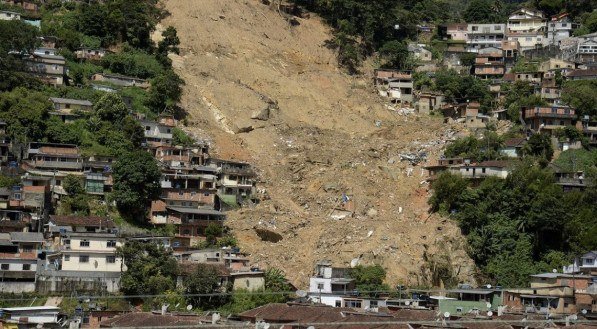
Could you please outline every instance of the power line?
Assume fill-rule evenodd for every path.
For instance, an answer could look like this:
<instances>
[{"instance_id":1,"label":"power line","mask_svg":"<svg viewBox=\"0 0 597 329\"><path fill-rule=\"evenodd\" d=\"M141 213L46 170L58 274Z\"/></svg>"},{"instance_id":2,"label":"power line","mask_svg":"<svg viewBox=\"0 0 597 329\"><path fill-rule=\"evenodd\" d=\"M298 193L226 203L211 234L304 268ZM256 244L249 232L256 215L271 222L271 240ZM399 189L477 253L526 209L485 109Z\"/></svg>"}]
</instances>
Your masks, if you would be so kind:
<instances>
[{"instance_id":1,"label":"power line","mask_svg":"<svg viewBox=\"0 0 597 329\"><path fill-rule=\"evenodd\" d=\"M186 293L176 294L176 296L185 297L211 297L241 295L292 295L296 296L296 291L231 291L227 292L197 293L198 294ZM148 294L126 295L102 295L82 293L76 296L41 296L44 297L60 297L63 299L123 299L146 298L169 297L173 295L165 294ZM367 295L384 294L398 294L398 290L383 290L361 291L356 290L354 291L347 291L343 293L323 293L327 295L349 296L352 297L378 299L391 298L386 296L382 297L371 297ZM466 293L466 289L460 289L456 291L448 289L403 289L400 293ZM494 290L499 293L512 290L547 290L551 287L543 287L533 288L526 287L522 288L511 288ZM26 297L3 299L3 301L15 301L30 300L39 296ZM319 295L319 291L306 292L315 295ZM396 298L399 299L410 299L408 298Z\"/></svg>"}]
</instances>

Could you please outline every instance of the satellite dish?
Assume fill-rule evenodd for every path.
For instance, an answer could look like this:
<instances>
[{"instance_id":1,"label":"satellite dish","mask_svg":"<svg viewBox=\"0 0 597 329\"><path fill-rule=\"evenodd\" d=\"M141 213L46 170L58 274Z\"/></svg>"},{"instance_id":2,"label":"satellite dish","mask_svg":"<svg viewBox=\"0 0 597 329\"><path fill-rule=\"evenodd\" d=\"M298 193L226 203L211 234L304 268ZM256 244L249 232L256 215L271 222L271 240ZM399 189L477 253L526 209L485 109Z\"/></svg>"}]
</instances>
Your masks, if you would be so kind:
<instances>
[{"instance_id":1,"label":"satellite dish","mask_svg":"<svg viewBox=\"0 0 597 329\"><path fill-rule=\"evenodd\" d=\"M493 312L492 311L488 311L487 314L488 317L492 317L493 316Z\"/></svg>"},{"instance_id":2,"label":"satellite dish","mask_svg":"<svg viewBox=\"0 0 597 329\"><path fill-rule=\"evenodd\" d=\"M487 289L491 289L492 287L492 285L491 284L487 284L486 287Z\"/></svg>"},{"instance_id":3,"label":"satellite dish","mask_svg":"<svg viewBox=\"0 0 597 329\"><path fill-rule=\"evenodd\" d=\"M410 301L405 301L405 305L408 306L410 305Z\"/></svg>"},{"instance_id":4,"label":"satellite dish","mask_svg":"<svg viewBox=\"0 0 597 329\"><path fill-rule=\"evenodd\" d=\"M491 308L492 304L491 306L491 303L487 302L486 304L487 308Z\"/></svg>"},{"instance_id":5,"label":"satellite dish","mask_svg":"<svg viewBox=\"0 0 597 329\"><path fill-rule=\"evenodd\" d=\"M445 312L444 314L444 318L449 318L450 316L450 312Z\"/></svg>"},{"instance_id":6,"label":"satellite dish","mask_svg":"<svg viewBox=\"0 0 597 329\"><path fill-rule=\"evenodd\" d=\"M589 312L585 309L582 309L581 312L584 316L585 315Z\"/></svg>"},{"instance_id":7,"label":"satellite dish","mask_svg":"<svg viewBox=\"0 0 597 329\"><path fill-rule=\"evenodd\" d=\"M575 314L573 314L569 316L569 320L574 321L576 321L578 318L579 317Z\"/></svg>"},{"instance_id":8,"label":"satellite dish","mask_svg":"<svg viewBox=\"0 0 597 329\"><path fill-rule=\"evenodd\" d=\"M191 311L193 307L191 304L190 304L186 306L186 310L189 311Z\"/></svg>"},{"instance_id":9,"label":"satellite dish","mask_svg":"<svg viewBox=\"0 0 597 329\"><path fill-rule=\"evenodd\" d=\"M296 293L297 296L301 298L303 298L307 296L307 292L303 290L297 290Z\"/></svg>"},{"instance_id":10,"label":"satellite dish","mask_svg":"<svg viewBox=\"0 0 597 329\"><path fill-rule=\"evenodd\" d=\"M552 269L553 274L554 273L557 273L557 269Z\"/></svg>"}]
</instances>

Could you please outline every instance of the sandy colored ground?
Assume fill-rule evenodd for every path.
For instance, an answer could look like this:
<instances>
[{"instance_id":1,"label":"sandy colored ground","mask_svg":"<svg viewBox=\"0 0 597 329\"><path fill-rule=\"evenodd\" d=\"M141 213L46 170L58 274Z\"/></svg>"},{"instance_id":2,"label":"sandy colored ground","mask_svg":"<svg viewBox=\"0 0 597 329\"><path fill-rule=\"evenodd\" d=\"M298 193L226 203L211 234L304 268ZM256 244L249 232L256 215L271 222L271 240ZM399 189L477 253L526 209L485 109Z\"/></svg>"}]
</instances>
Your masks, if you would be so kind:
<instances>
[{"instance_id":1,"label":"sandy colored ground","mask_svg":"<svg viewBox=\"0 0 597 329\"><path fill-rule=\"evenodd\" d=\"M436 215L430 216L427 211L428 185L423 184L421 165L415 166L400 161L398 153L425 150L431 159L437 158L446 139L453 137L453 131L438 118L399 115L394 111L388 110L372 88L372 71L357 77L350 77L337 68L334 51L324 46L330 36L330 30L314 15L307 19L298 18L300 25L292 27L285 15L256 0L164 0L164 5L171 15L163 21L161 28L171 25L177 28L181 42L181 56L172 56L176 70L186 82L182 104L189 113L189 131L212 142L212 152L218 157L248 161L256 166L260 179L258 186L263 200L259 205L230 213L228 224L239 239L243 249L251 253L253 262L262 267L274 266L283 269L295 285L304 289L317 259L332 259L336 266L348 266L355 257L363 264L379 263L387 268L389 283L428 284L431 279L435 261L447 264L462 281L471 281L473 267L464 250L463 239L454 223ZM355 216L340 220L329 218L344 192L355 204ZM256 234L256 227L280 234L283 239L276 243L264 241ZM267 108L271 114L265 120L250 119ZM413 175L406 177L410 167Z\"/></svg>"}]
</instances>

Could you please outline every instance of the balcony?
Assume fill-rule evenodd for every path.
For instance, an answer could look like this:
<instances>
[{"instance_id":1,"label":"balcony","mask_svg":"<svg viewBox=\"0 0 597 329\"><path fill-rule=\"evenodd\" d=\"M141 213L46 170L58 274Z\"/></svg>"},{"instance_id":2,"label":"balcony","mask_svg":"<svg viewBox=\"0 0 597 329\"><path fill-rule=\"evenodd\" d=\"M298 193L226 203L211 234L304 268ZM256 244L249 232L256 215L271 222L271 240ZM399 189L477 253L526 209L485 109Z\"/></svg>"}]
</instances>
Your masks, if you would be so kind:
<instances>
[{"instance_id":1,"label":"balcony","mask_svg":"<svg viewBox=\"0 0 597 329\"><path fill-rule=\"evenodd\" d=\"M525 110L524 115L525 113L525 118L560 118L575 119L576 117L574 109L556 108L536 108L534 109L529 109Z\"/></svg>"}]
</instances>

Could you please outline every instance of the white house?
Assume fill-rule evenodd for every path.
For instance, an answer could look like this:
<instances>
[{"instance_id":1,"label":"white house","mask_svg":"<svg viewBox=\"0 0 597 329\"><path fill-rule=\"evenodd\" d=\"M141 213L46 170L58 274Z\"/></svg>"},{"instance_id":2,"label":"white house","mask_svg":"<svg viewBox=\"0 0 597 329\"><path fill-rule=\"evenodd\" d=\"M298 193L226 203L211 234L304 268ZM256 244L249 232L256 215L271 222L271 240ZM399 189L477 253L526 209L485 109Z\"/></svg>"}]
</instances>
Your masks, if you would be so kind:
<instances>
[{"instance_id":1,"label":"white house","mask_svg":"<svg viewBox=\"0 0 597 329\"><path fill-rule=\"evenodd\" d=\"M116 248L122 246L122 242L115 234L105 233L71 233L62 237L62 246L61 251L62 255L61 264L61 270L66 271L78 271L109 272L120 272L123 264L122 259L116 255Z\"/></svg>"},{"instance_id":2,"label":"white house","mask_svg":"<svg viewBox=\"0 0 597 329\"><path fill-rule=\"evenodd\" d=\"M505 37L506 24L468 24L467 29L467 43L466 47L468 52L479 52L479 50L488 47L501 48L501 44Z\"/></svg>"},{"instance_id":3,"label":"white house","mask_svg":"<svg viewBox=\"0 0 597 329\"><path fill-rule=\"evenodd\" d=\"M55 306L38 306L36 307L20 307L0 308L0 313L4 319L8 322L23 324L29 323L30 324L37 324L40 329L42 325L53 324L59 324L59 318L60 308Z\"/></svg>"},{"instance_id":4,"label":"white house","mask_svg":"<svg viewBox=\"0 0 597 329\"><path fill-rule=\"evenodd\" d=\"M315 267L315 273L310 279L308 298L312 301L338 307L342 305L343 296L354 291L355 285L355 280L348 277L348 269L344 268L333 268L329 260L318 261Z\"/></svg>"},{"instance_id":5,"label":"white house","mask_svg":"<svg viewBox=\"0 0 597 329\"><path fill-rule=\"evenodd\" d=\"M508 40L513 41L518 41L520 45L521 50L526 50L541 47L547 44L546 31L547 28L543 12L522 8L511 14L508 19L506 35Z\"/></svg>"},{"instance_id":6,"label":"white house","mask_svg":"<svg viewBox=\"0 0 597 329\"><path fill-rule=\"evenodd\" d=\"M454 173L460 174L462 177L472 179L482 179L488 177L493 177L506 178L511 171L511 163L507 161L485 161L480 163L474 164L468 164L463 166L450 168L450 171Z\"/></svg>"},{"instance_id":7,"label":"white house","mask_svg":"<svg viewBox=\"0 0 597 329\"><path fill-rule=\"evenodd\" d=\"M20 14L15 12L9 11L0 11L0 20L20 20L21 18Z\"/></svg>"}]
</instances>

